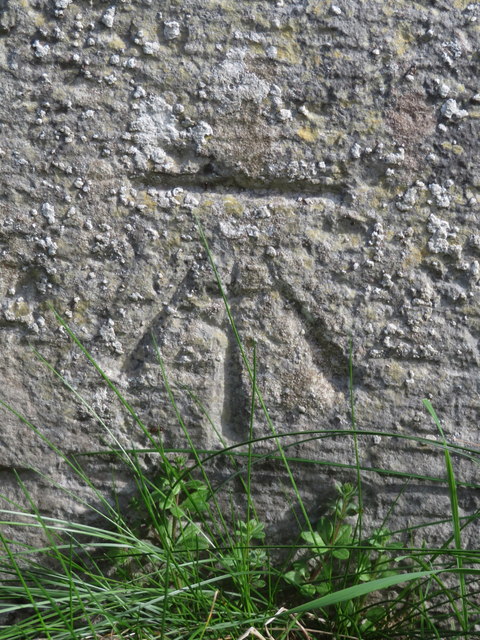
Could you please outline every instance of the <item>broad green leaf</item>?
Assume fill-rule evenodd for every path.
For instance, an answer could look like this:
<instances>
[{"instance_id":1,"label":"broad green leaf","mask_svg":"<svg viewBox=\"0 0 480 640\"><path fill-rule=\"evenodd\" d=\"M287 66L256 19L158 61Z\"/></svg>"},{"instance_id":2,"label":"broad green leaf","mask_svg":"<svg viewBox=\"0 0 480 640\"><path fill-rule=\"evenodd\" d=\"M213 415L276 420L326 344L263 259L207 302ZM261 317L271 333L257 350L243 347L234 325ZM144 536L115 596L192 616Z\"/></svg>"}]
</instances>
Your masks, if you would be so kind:
<instances>
[{"instance_id":1,"label":"broad green leaf","mask_svg":"<svg viewBox=\"0 0 480 640\"><path fill-rule=\"evenodd\" d=\"M265 537L264 524L255 519L251 519L248 523L242 521L238 522L237 527L238 532L243 535L247 535L251 538L259 540L263 540Z\"/></svg>"},{"instance_id":2,"label":"broad green leaf","mask_svg":"<svg viewBox=\"0 0 480 640\"><path fill-rule=\"evenodd\" d=\"M185 513L183 509L179 506L175 505L170 508L170 512L173 517L179 519L185 518Z\"/></svg>"},{"instance_id":3,"label":"broad green leaf","mask_svg":"<svg viewBox=\"0 0 480 640\"><path fill-rule=\"evenodd\" d=\"M358 578L361 582L367 582L371 580L373 576L369 573L363 573L359 575Z\"/></svg>"},{"instance_id":4,"label":"broad green leaf","mask_svg":"<svg viewBox=\"0 0 480 640\"><path fill-rule=\"evenodd\" d=\"M283 576L284 580L291 584L296 585L298 586L302 584L304 580L304 575L302 575L300 571L293 570L288 572Z\"/></svg>"},{"instance_id":5,"label":"broad green leaf","mask_svg":"<svg viewBox=\"0 0 480 640\"><path fill-rule=\"evenodd\" d=\"M368 619L364 619L360 626L360 630L363 632L372 631L376 630L375 629L374 623L370 620Z\"/></svg>"},{"instance_id":6,"label":"broad green leaf","mask_svg":"<svg viewBox=\"0 0 480 640\"><path fill-rule=\"evenodd\" d=\"M375 622L382 619L385 615L385 611L386 611L385 607L381 606L373 606L368 609L365 613L365 617L369 620Z\"/></svg>"},{"instance_id":7,"label":"broad green leaf","mask_svg":"<svg viewBox=\"0 0 480 640\"><path fill-rule=\"evenodd\" d=\"M208 509L208 501L207 503L208 496L208 492L197 491L186 498L181 504L182 507L192 512L197 513L204 511Z\"/></svg>"},{"instance_id":8,"label":"broad green leaf","mask_svg":"<svg viewBox=\"0 0 480 640\"><path fill-rule=\"evenodd\" d=\"M191 480L190 480L184 485L185 489L190 491L197 490L202 490L208 492L208 489L204 482L200 480L193 479Z\"/></svg>"},{"instance_id":9,"label":"broad green leaf","mask_svg":"<svg viewBox=\"0 0 480 640\"><path fill-rule=\"evenodd\" d=\"M299 580L302 581L306 581L309 574L309 571L307 562L303 560L300 561L296 562L295 562L293 566L293 572L294 572L299 576ZM290 573L292 572L287 572Z\"/></svg>"},{"instance_id":10,"label":"broad green leaf","mask_svg":"<svg viewBox=\"0 0 480 640\"><path fill-rule=\"evenodd\" d=\"M175 550L188 550L207 549L209 546L207 539L202 535L200 529L192 523L185 527L175 544Z\"/></svg>"},{"instance_id":11,"label":"broad green leaf","mask_svg":"<svg viewBox=\"0 0 480 640\"><path fill-rule=\"evenodd\" d=\"M325 544L319 533L306 531L301 534L302 539L309 544L315 547L315 550L319 553L324 553L329 550L325 548Z\"/></svg>"},{"instance_id":12,"label":"broad green leaf","mask_svg":"<svg viewBox=\"0 0 480 640\"><path fill-rule=\"evenodd\" d=\"M308 597L311 597L315 595L317 591L317 588L312 584L303 584L305 585L301 585L300 590L301 594Z\"/></svg>"},{"instance_id":13,"label":"broad green leaf","mask_svg":"<svg viewBox=\"0 0 480 640\"><path fill-rule=\"evenodd\" d=\"M350 554L349 550L346 548L342 547L340 548L335 548L332 553L332 555L336 558L340 560L345 560L349 558Z\"/></svg>"},{"instance_id":14,"label":"broad green leaf","mask_svg":"<svg viewBox=\"0 0 480 640\"><path fill-rule=\"evenodd\" d=\"M326 595L331 589L331 583L328 581L324 581L320 583L315 585L315 587L316 593L322 596Z\"/></svg>"},{"instance_id":15,"label":"broad green leaf","mask_svg":"<svg viewBox=\"0 0 480 640\"><path fill-rule=\"evenodd\" d=\"M336 536L335 544L346 545L350 543L352 539L352 526L348 524L345 524L340 526L337 537Z\"/></svg>"},{"instance_id":16,"label":"broad green leaf","mask_svg":"<svg viewBox=\"0 0 480 640\"><path fill-rule=\"evenodd\" d=\"M328 541L332 539L333 533L333 525L331 521L326 517L321 517L318 522L316 528L318 532L324 541Z\"/></svg>"},{"instance_id":17,"label":"broad green leaf","mask_svg":"<svg viewBox=\"0 0 480 640\"><path fill-rule=\"evenodd\" d=\"M301 584L303 581L303 576L297 571L287 571L287 572L283 577L284 581L285 580L291 584Z\"/></svg>"}]
</instances>

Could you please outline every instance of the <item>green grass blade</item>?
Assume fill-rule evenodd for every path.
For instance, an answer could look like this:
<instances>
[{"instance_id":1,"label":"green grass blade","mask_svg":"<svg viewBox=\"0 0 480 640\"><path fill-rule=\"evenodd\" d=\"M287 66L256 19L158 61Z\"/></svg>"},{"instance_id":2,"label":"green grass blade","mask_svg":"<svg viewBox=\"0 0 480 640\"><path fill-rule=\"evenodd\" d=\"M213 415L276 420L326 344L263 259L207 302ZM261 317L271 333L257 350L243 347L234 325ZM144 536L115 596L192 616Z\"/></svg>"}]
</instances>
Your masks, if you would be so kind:
<instances>
[{"instance_id":1,"label":"green grass blade","mask_svg":"<svg viewBox=\"0 0 480 640\"><path fill-rule=\"evenodd\" d=\"M428 576L434 575L437 571L433 570L431 571L423 571L390 576L365 583L346 588L308 602L288 610L284 614L289 614L302 613L340 603L406 582L414 580L418 580Z\"/></svg>"},{"instance_id":2,"label":"green grass blade","mask_svg":"<svg viewBox=\"0 0 480 640\"><path fill-rule=\"evenodd\" d=\"M428 399L424 399L423 402L434 421L441 436L444 448L445 462L449 492L452 522L455 547L457 551L461 552L462 548L461 535L461 529L459 513L457 485L455 475L451 458L444 432L439 419L433 407ZM469 620L467 604L465 577L462 571L463 563L460 552L456 557L457 567L460 571L459 576L463 616L463 631L467 633L469 626Z\"/></svg>"},{"instance_id":3,"label":"green grass blade","mask_svg":"<svg viewBox=\"0 0 480 640\"><path fill-rule=\"evenodd\" d=\"M350 339L349 352L349 395L351 419L351 423L354 443L355 463L357 482L358 508L358 520L356 528L357 529L356 534L360 540L362 536L363 506L363 498L362 485L361 470L359 450L358 432L357 427L354 391L353 360L353 341Z\"/></svg>"}]
</instances>

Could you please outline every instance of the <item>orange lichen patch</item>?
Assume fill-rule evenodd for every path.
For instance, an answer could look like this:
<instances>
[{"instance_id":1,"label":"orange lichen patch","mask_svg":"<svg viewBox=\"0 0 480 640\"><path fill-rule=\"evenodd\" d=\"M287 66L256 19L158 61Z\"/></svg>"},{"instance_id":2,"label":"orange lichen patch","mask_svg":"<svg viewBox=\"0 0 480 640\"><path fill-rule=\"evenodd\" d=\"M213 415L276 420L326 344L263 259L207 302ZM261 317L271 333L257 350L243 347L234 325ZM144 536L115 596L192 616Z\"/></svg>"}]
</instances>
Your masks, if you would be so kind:
<instances>
[{"instance_id":1,"label":"orange lichen patch","mask_svg":"<svg viewBox=\"0 0 480 640\"><path fill-rule=\"evenodd\" d=\"M414 41L414 37L412 33L405 29L402 29L396 36L391 44L395 50L397 55L401 57L405 54L412 45Z\"/></svg>"},{"instance_id":2,"label":"orange lichen patch","mask_svg":"<svg viewBox=\"0 0 480 640\"><path fill-rule=\"evenodd\" d=\"M297 130L296 133L301 139L307 142L314 142L318 137L318 131L310 127L302 127Z\"/></svg>"},{"instance_id":3,"label":"orange lichen patch","mask_svg":"<svg viewBox=\"0 0 480 640\"><path fill-rule=\"evenodd\" d=\"M451 143L446 141L441 144L442 148L446 149L444 150L452 151L454 154L459 155L463 153L464 153L464 148L460 145Z\"/></svg>"},{"instance_id":4,"label":"orange lichen patch","mask_svg":"<svg viewBox=\"0 0 480 640\"><path fill-rule=\"evenodd\" d=\"M417 266L421 263L428 253L425 249L421 249L417 247L413 247L405 258L402 264L402 268L406 269L407 268Z\"/></svg>"},{"instance_id":5,"label":"orange lichen patch","mask_svg":"<svg viewBox=\"0 0 480 640\"><path fill-rule=\"evenodd\" d=\"M114 34L105 41L106 45L110 48L117 50L121 50L126 49L128 45L127 44L119 35L115 34Z\"/></svg>"},{"instance_id":6,"label":"orange lichen patch","mask_svg":"<svg viewBox=\"0 0 480 640\"><path fill-rule=\"evenodd\" d=\"M243 214L245 209L244 204L238 199L230 195L228 195L223 198L224 211L230 215L239 216Z\"/></svg>"}]
</instances>

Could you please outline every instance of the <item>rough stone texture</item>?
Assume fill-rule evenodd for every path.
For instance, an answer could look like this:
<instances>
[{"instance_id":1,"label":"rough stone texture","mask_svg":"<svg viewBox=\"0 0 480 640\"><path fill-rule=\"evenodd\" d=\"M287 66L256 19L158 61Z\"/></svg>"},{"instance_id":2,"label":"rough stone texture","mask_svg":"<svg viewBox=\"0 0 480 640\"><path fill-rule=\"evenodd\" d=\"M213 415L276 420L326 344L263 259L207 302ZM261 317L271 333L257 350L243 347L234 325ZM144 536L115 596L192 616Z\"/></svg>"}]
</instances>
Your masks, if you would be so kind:
<instances>
[{"instance_id":1,"label":"rough stone texture","mask_svg":"<svg viewBox=\"0 0 480 640\"><path fill-rule=\"evenodd\" d=\"M420 400L430 395L450 438L478 443L480 248L477 144L480 103L478 78L479 4L462 0L366 0L304 1L201 0L89 2L77 0L0 0L0 106L1 394L69 455L95 450L110 442L103 429L37 359L27 344L31 343L85 395L124 446L143 444L144 439L55 321L47 303L55 305L153 431L160 425L167 445L184 442L164 392L149 334L156 334L172 381L188 385L203 402L227 444L243 441L248 433L249 385L194 223L196 215L204 225L247 349L257 340L259 382L279 433L349 427L348 371L350 335L354 345L357 416L360 428L435 437L435 429ZM86 493L64 464L25 426L8 413L2 414L0 484L8 498L22 499L12 472L16 468L45 513L81 515L81 508L31 471L37 468L77 495ZM361 437L361 454L364 465L444 476L442 453L390 438ZM419 515L443 518L448 500L444 487L423 483L412 487L396 509L398 527ZM282 520L288 512L283 479L266 467L255 477L266 520ZM346 463L354 461L351 438L337 438L295 445L294 455ZM403 481L370 474L367 479L370 515L381 520ZM332 472L298 466L298 478L310 509L321 508L321 496L330 490ZM186 394L178 399L197 445L216 449L221 441ZM111 486L112 463L86 457L89 472L102 489ZM461 494L461 506L469 512L479 499L467 490ZM471 482L475 469L458 460L459 478ZM260 416L255 433L269 434Z\"/></svg>"}]
</instances>

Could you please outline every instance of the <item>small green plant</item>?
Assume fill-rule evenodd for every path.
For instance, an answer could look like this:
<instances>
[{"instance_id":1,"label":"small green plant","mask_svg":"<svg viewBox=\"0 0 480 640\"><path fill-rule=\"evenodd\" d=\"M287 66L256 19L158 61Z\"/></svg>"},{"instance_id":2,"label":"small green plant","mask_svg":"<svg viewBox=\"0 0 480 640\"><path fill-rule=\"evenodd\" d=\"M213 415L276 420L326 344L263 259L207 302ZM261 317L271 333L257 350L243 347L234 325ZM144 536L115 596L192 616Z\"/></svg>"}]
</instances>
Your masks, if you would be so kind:
<instances>
[{"instance_id":1,"label":"small green plant","mask_svg":"<svg viewBox=\"0 0 480 640\"><path fill-rule=\"evenodd\" d=\"M231 571L237 587L242 588L244 582L234 578L238 572L246 571L250 585L256 589L264 587L266 583L263 576L268 566L268 557L266 551L263 547L253 545L251 541L264 542L265 538L265 532L263 523L253 519L247 522L240 520L235 525L234 533L235 545L232 547L230 555L221 559L222 566Z\"/></svg>"},{"instance_id":2,"label":"small green plant","mask_svg":"<svg viewBox=\"0 0 480 640\"><path fill-rule=\"evenodd\" d=\"M389 542L392 534L384 527L374 530L365 541L358 540L356 523L351 521L358 515L359 509L356 489L351 483L337 484L336 489L338 495L329 506L327 513L319 519L313 530L301 531L301 538L307 546L301 557L293 563L293 568L284 575L285 581L296 588L302 596L311 598L317 595L325 595L345 588L401 573L392 552L401 549L403 545L399 542ZM352 601L335 605L335 612L327 617L334 621L338 631L355 626L364 631L368 628L374 629L374 621L385 618L387 605L364 610L365 597Z\"/></svg>"},{"instance_id":3,"label":"small green plant","mask_svg":"<svg viewBox=\"0 0 480 640\"><path fill-rule=\"evenodd\" d=\"M165 561L159 566L157 557L156 571L160 575L165 568L169 558L175 558L172 567L187 561L191 553L197 553L212 546L210 539L204 532L201 523L202 515L209 510L209 490L207 485L200 480L188 477L185 457L176 456L171 462L166 459L159 473L151 479L139 474L137 478L138 493L129 503L130 519L135 536L160 547L165 555ZM115 549L107 553L110 564L115 567L116 575L125 579L141 579L143 573L152 568L148 554L136 556L133 563L130 551L122 553ZM181 578L172 572L170 578L179 586L181 582L188 582L195 577L194 572L188 576L188 569L183 569Z\"/></svg>"},{"instance_id":4,"label":"small green plant","mask_svg":"<svg viewBox=\"0 0 480 640\"><path fill-rule=\"evenodd\" d=\"M293 569L285 574L285 580L299 589L300 593L307 597L324 594L332 591L332 580L338 579L339 574L335 568L336 562L349 561L353 542L353 524L346 522L347 518L354 516L358 513L358 507L354 499L356 489L350 484L337 484L336 488L339 495L331 505L328 513L320 518L312 530L301 531L301 539L307 544L307 548L301 559L294 562Z\"/></svg>"}]
</instances>

